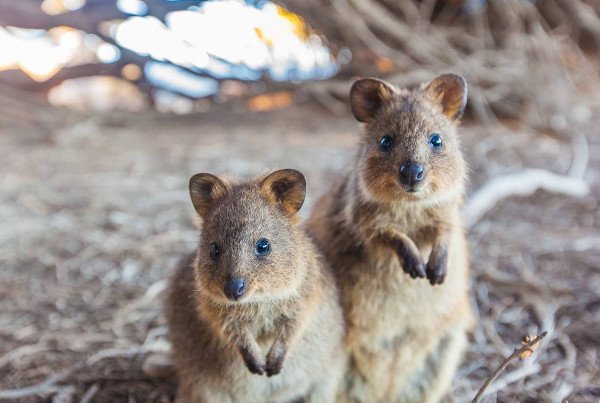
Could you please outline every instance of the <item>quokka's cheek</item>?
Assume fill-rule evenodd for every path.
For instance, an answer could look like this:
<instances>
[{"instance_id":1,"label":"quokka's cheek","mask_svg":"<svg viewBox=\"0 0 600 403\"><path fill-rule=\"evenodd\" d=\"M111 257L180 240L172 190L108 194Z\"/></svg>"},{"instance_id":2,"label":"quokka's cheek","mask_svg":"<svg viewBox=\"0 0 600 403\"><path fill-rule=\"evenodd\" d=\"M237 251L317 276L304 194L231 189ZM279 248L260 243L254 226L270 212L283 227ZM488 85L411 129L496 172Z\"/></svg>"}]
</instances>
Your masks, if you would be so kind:
<instances>
[{"instance_id":1,"label":"quokka's cheek","mask_svg":"<svg viewBox=\"0 0 600 403\"><path fill-rule=\"evenodd\" d=\"M373 195L379 200L388 202L396 200L403 195L403 192L399 185L397 178L392 174L388 173L384 173L377 177L377 180L371 180L367 185L370 192Z\"/></svg>"},{"instance_id":2,"label":"quokka's cheek","mask_svg":"<svg viewBox=\"0 0 600 403\"><path fill-rule=\"evenodd\" d=\"M379 179L383 175L391 173L393 169L391 161L378 155L371 155L366 161L363 168L366 181L367 180L375 180Z\"/></svg>"}]
</instances>

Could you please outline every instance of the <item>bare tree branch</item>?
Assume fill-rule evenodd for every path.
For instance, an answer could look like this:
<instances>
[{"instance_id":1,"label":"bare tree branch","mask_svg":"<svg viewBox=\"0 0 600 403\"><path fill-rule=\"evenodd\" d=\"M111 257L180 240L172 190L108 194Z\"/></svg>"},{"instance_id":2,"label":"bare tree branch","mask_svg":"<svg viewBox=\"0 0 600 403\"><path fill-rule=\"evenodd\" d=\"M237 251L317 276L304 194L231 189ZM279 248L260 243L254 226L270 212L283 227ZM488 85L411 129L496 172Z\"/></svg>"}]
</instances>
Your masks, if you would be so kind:
<instances>
[{"instance_id":1,"label":"bare tree branch","mask_svg":"<svg viewBox=\"0 0 600 403\"><path fill-rule=\"evenodd\" d=\"M588 193L589 187L588 183L582 179L556 174L546 170L540 169L527 169L522 172L500 176L492 179L470 197L468 202L464 210L464 217L467 228L474 225L503 199L514 196L530 196L538 190L542 189L552 193L561 194L576 197L580 197L584 196Z\"/></svg>"}]
</instances>

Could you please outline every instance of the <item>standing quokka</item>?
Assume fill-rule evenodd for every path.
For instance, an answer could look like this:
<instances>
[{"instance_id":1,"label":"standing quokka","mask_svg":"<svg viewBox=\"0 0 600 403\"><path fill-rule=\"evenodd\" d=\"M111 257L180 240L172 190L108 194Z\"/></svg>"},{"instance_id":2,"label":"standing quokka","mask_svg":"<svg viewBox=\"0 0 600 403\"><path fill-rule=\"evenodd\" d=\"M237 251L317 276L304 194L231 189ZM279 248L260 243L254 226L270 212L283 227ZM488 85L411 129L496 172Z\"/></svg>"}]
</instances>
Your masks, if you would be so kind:
<instances>
[{"instance_id":1,"label":"standing quokka","mask_svg":"<svg viewBox=\"0 0 600 403\"><path fill-rule=\"evenodd\" d=\"M322 260L308 237L299 226L296 214L303 203L305 195L305 179L300 172L288 169L278 171L254 181L234 185L211 174L197 174L189 181L192 202L203 223L197 253L174 274L169 288L166 307L173 357L180 383L178 399L187 402L288 402L303 398L311 402L333 402L345 369L346 355L342 347L344 330L343 316L333 276Z\"/></svg>"},{"instance_id":2,"label":"standing quokka","mask_svg":"<svg viewBox=\"0 0 600 403\"><path fill-rule=\"evenodd\" d=\"M352 111L358 121L365 123L356 161L338 184L316 204L308 224L309 231L322 248L334 270L346 316L350 361L345 392L347 400L367 402L437 402L447 391L466 344L466 334L472 320L468 296L468 249L459 213L465 187L466 167L459 146L457 126L466 105L466 81L460 75L444 74L414 90L400 89L377 79L367 78L355 82L350 93ZM412 280L424 276L429 280Z\"/></svg>"}]
</instances>

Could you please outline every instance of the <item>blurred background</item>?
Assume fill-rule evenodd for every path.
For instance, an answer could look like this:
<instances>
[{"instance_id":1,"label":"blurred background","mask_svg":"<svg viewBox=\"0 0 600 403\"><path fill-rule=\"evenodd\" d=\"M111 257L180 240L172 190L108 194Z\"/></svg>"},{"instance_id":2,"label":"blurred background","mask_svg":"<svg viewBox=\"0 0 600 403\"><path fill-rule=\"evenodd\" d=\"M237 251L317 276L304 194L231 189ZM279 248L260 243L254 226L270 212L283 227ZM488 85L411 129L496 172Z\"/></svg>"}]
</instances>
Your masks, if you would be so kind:
<instances>
[{"instance_id":1,"label":"blurred background","mask_svg":"<svg viewBox=\"0 0 600 403\"><path fill-rule=\"evenodd\" d=\"M22 0L0 2L0 401L171 401L177 388L166 358L169 347L161 304L166 279L181 257L193 250L198 236L187 191L188 177L201 171L247 177L271 168L297 168L306 174L309 188L303 215L352 159L360 131L349 110L346 97L353 79L371 75L410 87L446 71L464 75L469 83L469 107L461 129L463 148L471 170L468 201L463 210L472 248L473 303L477 321L470 346L447 402L470 401L491 372L518 346L524 335L550 332L534 356L509 367L487 390L486 402L547 401L597 402L600 398L600 108L600 2L596 0L289 0L274 2L258 0L169 1L164 0Z\"/></svg>"}]
</instances>

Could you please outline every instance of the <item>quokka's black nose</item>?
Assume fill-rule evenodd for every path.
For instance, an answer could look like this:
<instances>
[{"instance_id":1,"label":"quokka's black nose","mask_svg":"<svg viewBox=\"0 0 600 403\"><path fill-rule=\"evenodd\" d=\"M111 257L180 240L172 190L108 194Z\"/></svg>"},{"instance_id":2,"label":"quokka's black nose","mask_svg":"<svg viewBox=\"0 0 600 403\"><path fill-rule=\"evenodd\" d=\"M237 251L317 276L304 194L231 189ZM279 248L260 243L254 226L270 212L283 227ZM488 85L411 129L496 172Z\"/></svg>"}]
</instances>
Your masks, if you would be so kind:
<instances>
[{"instance_id":1,"label":"quokka's black nose","mask_svg":"<svg viewBox=\"0 0 600 403\"><path fill-rule=\"evenodd\" d=\"M244 278L237 278L233 279L230 279L226 281L224 288L225 295L231 300L237 300L243 296L246 290Z\"/></svg>"},{"instance_id":2,"label":"quokka's black nose","mask_svg":"<svg viewBox=\"0 0 600 403\"><path fill-rule=\"evenodd\" d=\"M410 161L407 161L401 165L400 170L400 175L401 181L409 187L413 187L425 178L425 171L422 165L418 163Z\"/></svg>"}]
</instances>

